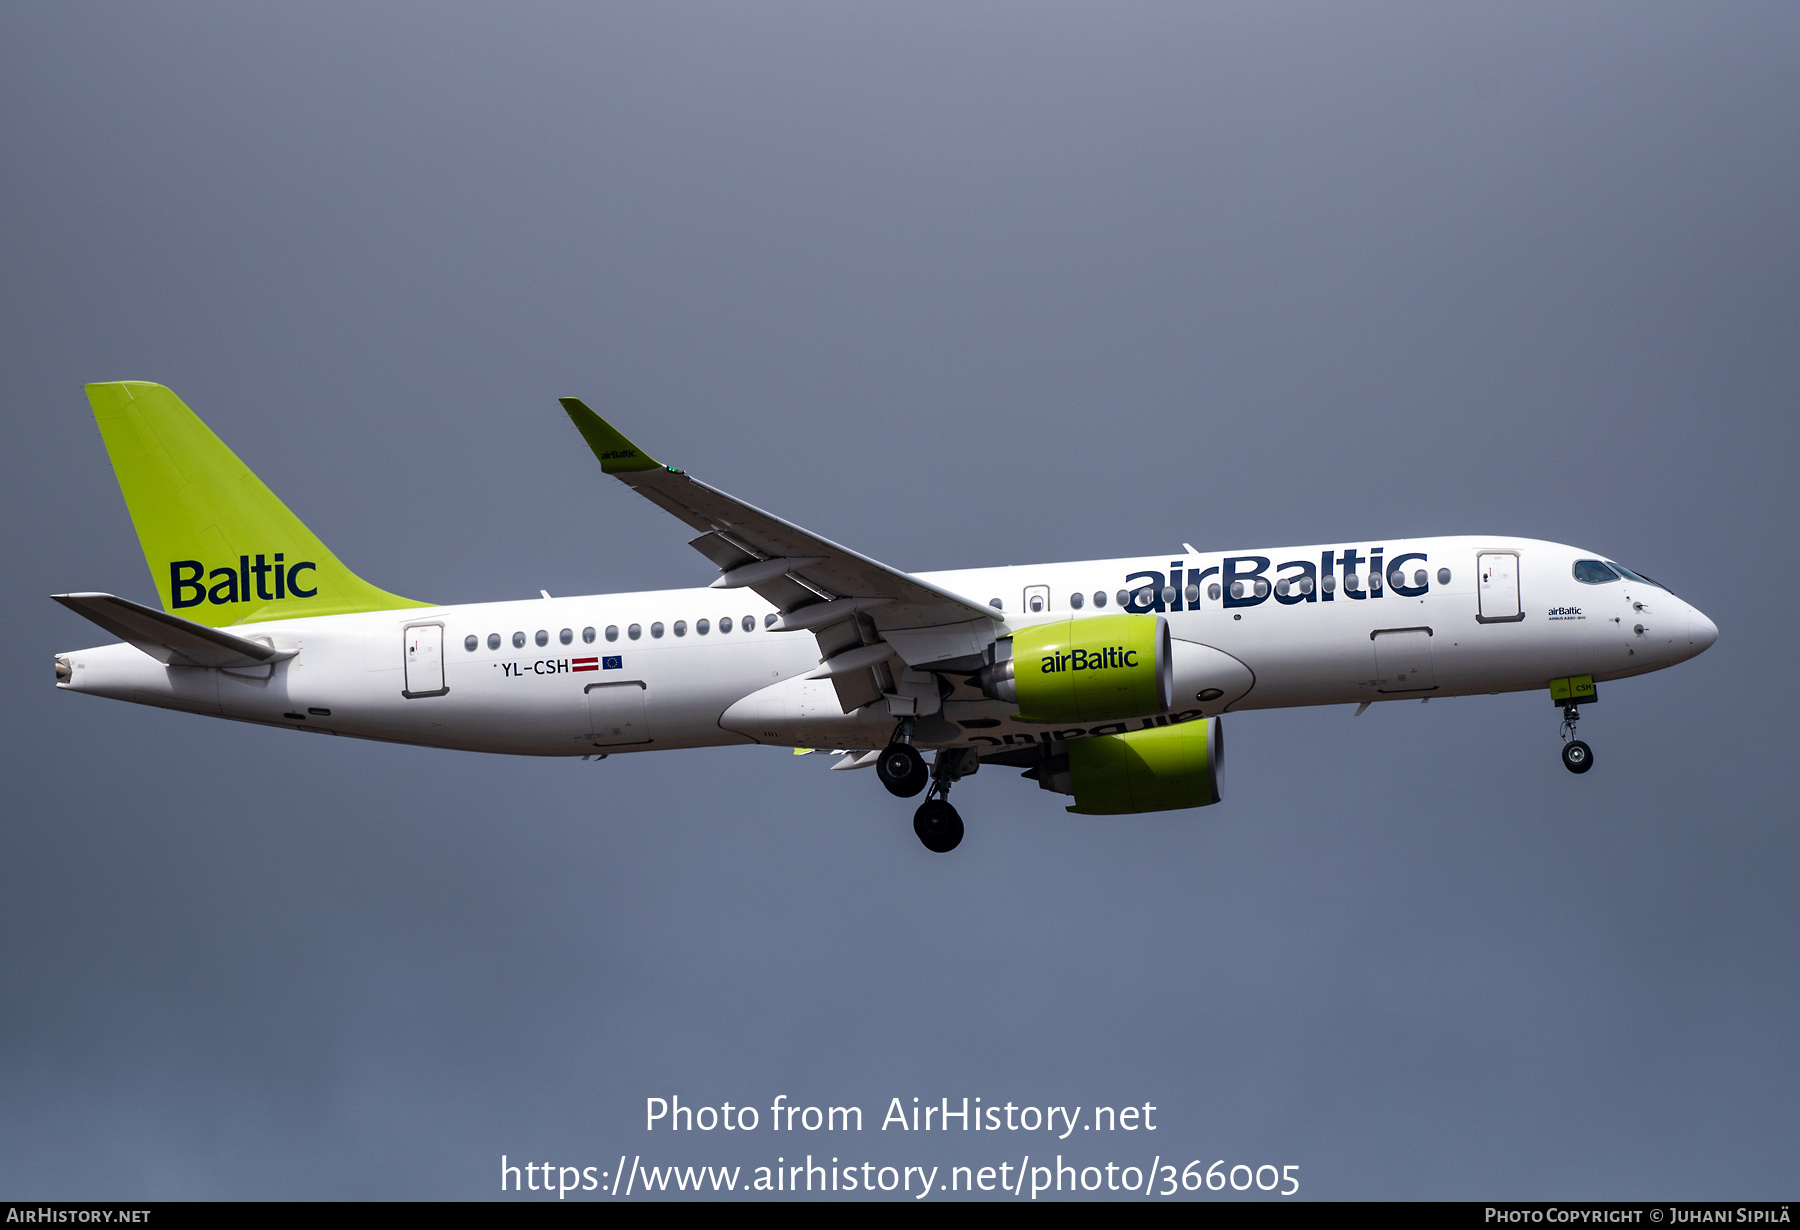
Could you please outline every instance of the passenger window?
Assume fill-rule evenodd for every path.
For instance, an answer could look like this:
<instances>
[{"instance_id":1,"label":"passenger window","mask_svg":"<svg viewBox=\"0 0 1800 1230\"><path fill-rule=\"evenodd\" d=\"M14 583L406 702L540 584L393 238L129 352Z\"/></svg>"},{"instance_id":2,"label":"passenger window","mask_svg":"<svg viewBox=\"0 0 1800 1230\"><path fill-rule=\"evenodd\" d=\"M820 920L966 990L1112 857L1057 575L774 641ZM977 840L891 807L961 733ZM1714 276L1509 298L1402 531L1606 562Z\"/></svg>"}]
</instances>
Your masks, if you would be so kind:
<instances>
[{"instance_id":1,"label":"passenger window","mask_svg":"<svg viewBox=\"0 0 1800 1230\"><path fill-rule=\"evenodd\" d=\"M1589 559L1575 561L1573 568L1573 576L1577 581L1587 584L1602 584L1614 582L1620 579L1619 575L1601 561Z\"/></svg>"},{"instance_id":2,"label":"passenger window","mask_svg":"<svg viewBox=\"0 0 1800 1230\"><path fill-rule=\"evenodd\" d=\"M465 640L465 649L469 652L473 652L478 648L479 642L479 637L475 635L468 635Z\"/></svg>"},{"instance_id":3,"label":"passenger window","mask_svg":"<svg viewBox=\"0 0 1800 1230\"><path fill-rule=\"evenodd\" d=\"M619 636L619 628L615 625L609 625L605 630L605 639L609 642L616 642Z\"/></svg>"},{"instance_id":4,"label":"passenger window","mask_svg":"<svg viewBox=\"0 0 1800 1230\"><path fill-rule=\"evenodd\" d=\"M526 644L526 634L522 631L516 631L512 637L512 643L515 648L523 649Z\"/></svg>"},{"instance_id":5,"label":"passenger window","mask_svg":"<svg viewBox=\"0 0 1800 1230\"><path fill-rule=\"evenodd\" d=\"M559 634L559 640L561 644L568 645L572 643L573 639L573 631L569 628L563 628Z\"/></svg>"},{"instance_id":6,"label":"passenger window","mask_svg":"<svg viewBox=\"0 0 1800 1230\"><path fill-rule=\"evenodd\" d=\"M1337 584L1335 573L1327 572L1321 581L1322 589L1327 593L1331 593L1335 591Z\"/></svg>"},{"instance_id":7,"label":"passenger window","mask_svg":"<svg viewBox=\"0 0 1800 1230\"><path fill-rule=\"evenodd\" d=\"M710 621L706 619L701 619L696 622L695 629L698 634L703 636L708 634L711 628Z\"/></svg>"},{"instance_id":8,"label":"passenger window","mask_svg":"<svg viewBox=\"0 0 1800 1230\"><path fill-rule=\"evenodd\" d=\"M994 598L989 601L988 605L994 609L1003 611L1004 609L1002 602L999 598Z\"/></svg>"},{"instance_id":9,"label":"passenger window","mask_svg":"<svg viewBox=\"0 0 1800 1230\"><path fill-rule=\"evenodd\" d=\"M1175 588L1171 586L1166 586L1162 591L1162 598L1166 606L1174 606L1177 601L1177 592Z\"/></svg>"},{"instance_id":10,"label":"passenger window","mask_svg":"<svg viewBox=\"0 0 1800 1230\"><path fill-rule=\"evenodd\" d=\"M1231 587L1231 596L1235 599L1242 599L1245 595L1246 591L1244 582L1240 580L1234 581Z\"/></svg>"},{"instance_id":11,"label":"passenger window","mask_svg":"<svg viewBox=\"0 0 1800 1230\"><path fill-rule=\"evenodd\" d=\"M596 638L596 631L594 627L588 626L583 629L582 636L583 642L587 644L593 644Z\"/></svg>"},{"instance_id":12,"label":"passenger window","mask_svg":"<svg viewBox=\"0 0 1800 1230\"><path fill-rule=\"evenodd\" d=\"M1096 591L1093 597L1094 605L1098 608L1104 608L1107 604L1108 599L1104 591Z\"/></svg>"},{"instance_id":13,"label":"passenger window","mask_svg":"<svg viewBox=\"0 0 1800 1230\"><path fill-rule=\"evenodd\" d=\"M1071 593L1069 601L1072 608L1078 610L1083 608L1085 601L1084 595L1078 592Z\"/></svg>"},{"instance_id":14,"label":"passenger window","mask_svg":"<svg viewBox=\"0 0 1800 1230\"><path fill-rule=\"evenodd\" d=\"M778 617L777 613L770 613L765 615L764 620L764 628L771 627Z\"/></svg>"},{"instance_id":15,"label":"passenger window","mask_svg":"<svg viewBox=\"0 0 1800 1230\"><path fill-rule=\"evenodd\" d=\"M1201 595L1199 585L1190 583L1185 587L1184 594L1185 600L1190 606L1194 606L1199 603Z\"/></svg>"},{"instance_id":16,"label":"passenger window","mask_svg":"<svg viewBox=\"0 0 1800 1230\"><path fill-rule=\"evenodd\" d=\"M653 639L658 639L662 637L664 633L664 626L659 620L651 624L650 632Z\"/></svg>"},{"instance_id":17,"label":"passenger window","mask_svg":"<svg viewBox=\"0 0 1800 1230\"><path fill-rule=\"evenodd\" d=\"M1415 588L1424 588L1427 584L1427 572L1423 569L1419 569L1415 571L1413 580Z\"/></svg>"},{"instance_id":18,"label":"passenger window","mask_svg":"<svg viewBox=\"0 0 1800 1230\"><path fill-rule=\"evenodd\" d=\"M756 620L753 615L744 617L741 622L742 630L746 632L755 630L756 626Z\"/></svg>"},{"instance_id":19,"label":"passenger window","mask_svg":"<svg viewBox=\"0 0 1800 1230\"><path fill-rule=\"evenodd\" d=\"M549 637L547 630L539 629L535 635L535 642L537 646L542 647L547 645Z\"/></svg>"},{"instance_id":20,"label":"passenger window","mask_svg":"<svg viewBox=\"0 0 1800 1230\"><path fill-rule=\"evenodd\" d=\"M1448 585L1451 580L1451 571L1447 568L1440 568L1437 572L1437 580L1440 585Z\"/></svg>"},{"instance_id":21,"label":"passenger window","mask_svg":"<svg viewBox=\"0 0 1800 1230\"><path fill-rule=\"evenodd\" d=\"M634 641L640 639L642 634L641 625L634 623L628 627L627 632L628 638Z\"/></svg>"},{"instance_id":22,"label":"passenger window","mask_svg":"<svg viewBox=\"0 0 1800 1230\"><path fill-rule=\"evenodd\" d=\"M1208 586L1208 597L1214 601L1218 601L1221 597L1222 592L1220 584L1216 582Z\"/></svg>"},{"instance_id":23,"label":"passenger window","mask_svg":"<svg viewBox=\"0 0 1800 1230\"><path fill-rule=\"evenodd\" d=\"M1121 588L1115 596L1118 605L1122 607L1128 607L1131 602L1131 596L1127 590Z\"/></svg>"},{"instance_id":24,"label":"passenger window","mask_svg":"<svg viewBox=\"0 0 1800 1230\"><path fill-rule=\"evenodd\" d=\"M733 628L733 621L731 617L723 617L719 620L718 629L721 634L726 634L731 632Z\"/></svg>"},{"instance_id":25,"label":"passenger window","mask_svg":"<svg viewBox=\"0 0 1800 1230\"><path fill-rule=\"evenodd\" d=\"M1344 580L1344 587L1347 593L1355 593L1359 591L1361 583L1357 574L1353 572L1346 574Z\"/></svg>"},{"instance_id":26,"label":"passenger window","mask_svg":"<svg viewBox=\"0 0 1800 1230\"><path fill-rule=\"evenodd\" d=\"M684 637L687 632L687 625L685 621L677 620L673 625L673 632L676 637Z\"/></svg>"},{"instance_id":27,"label":"passenger window","mask_svg":"<svg viewBox=\"0 0 1800 1230\"><path fill-rule=\"evenodd\" d=\"M487 647L491 650L497 650L501 647L502 639L499 634L490 634L487 638Z\"/></svg>"},{"instance_id":28,"label":"passenger window","mask_svg":"<svg viewBox=\"0 0 1800 1230\"><path fill-rule=\"evenodd\" d=\"M1308 595L1312 593L1314 589L1314 582L1312 576L1301 576L1298 581L1298 586L1301 594Z\"/></svg>"}]
</instances>

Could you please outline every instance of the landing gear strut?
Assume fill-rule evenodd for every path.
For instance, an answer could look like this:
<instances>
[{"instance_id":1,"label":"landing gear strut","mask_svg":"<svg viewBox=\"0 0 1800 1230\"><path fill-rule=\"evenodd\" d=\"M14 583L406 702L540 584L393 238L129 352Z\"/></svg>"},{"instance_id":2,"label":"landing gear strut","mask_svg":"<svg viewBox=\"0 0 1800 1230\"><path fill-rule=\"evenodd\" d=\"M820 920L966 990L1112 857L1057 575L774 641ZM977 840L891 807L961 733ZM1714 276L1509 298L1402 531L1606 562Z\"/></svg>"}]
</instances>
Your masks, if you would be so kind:
<instances>
[{"instance_id":1,"label":"landing gear strut","mask_svg":"<svg viewBox=\"0 0 1800 1230\"><path fill-rule=\"evenodd\" d=\"M915 833L927 849L935 853L947 853L956 848L964 836L964 826L959 814L947 799L951 783L961 777L965 757L973 757L973 752L967 749L943 749L936 754L931 773L931 788L924 803L917 809L914 819Z\"/></svg>"},{"instance_id":2,"label":"landing gear strut","mask_svg":"<svg viewBox=\"0 0 1800 1230\"><path fill-rule=\"evenodd\" d=\"M1564 744L1561 754L1564 765L1570 772L1578 774L1587 772L1593 766L1593 753L1588 744L1574 737L1579 716L1579 708L1575 703L1563 705L1563 721L1560 732Z\"/></svg>"}]
</instances>

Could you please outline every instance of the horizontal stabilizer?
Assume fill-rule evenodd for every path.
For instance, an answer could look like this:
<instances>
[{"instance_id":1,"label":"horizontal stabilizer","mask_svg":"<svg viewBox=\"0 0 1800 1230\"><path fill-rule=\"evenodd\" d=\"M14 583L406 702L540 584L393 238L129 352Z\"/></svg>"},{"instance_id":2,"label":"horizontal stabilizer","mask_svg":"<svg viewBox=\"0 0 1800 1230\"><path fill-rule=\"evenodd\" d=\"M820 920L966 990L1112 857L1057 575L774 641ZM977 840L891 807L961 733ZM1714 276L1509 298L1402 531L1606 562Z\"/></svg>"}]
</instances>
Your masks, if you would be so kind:
<instances>
[{"instance_id":1,"label":"horizontal stabilizer","mask_svg":"<svg viewBox=\"0 0 1800 1230\"><path fill-rule=\"evenodd\" d=\"M265 665L294 657L298 650L279 650L265 644L104 593L53 594L56 601L90 620L101 628L165 664L220 668L241 668Z\"/></svg>"}]
</instances>

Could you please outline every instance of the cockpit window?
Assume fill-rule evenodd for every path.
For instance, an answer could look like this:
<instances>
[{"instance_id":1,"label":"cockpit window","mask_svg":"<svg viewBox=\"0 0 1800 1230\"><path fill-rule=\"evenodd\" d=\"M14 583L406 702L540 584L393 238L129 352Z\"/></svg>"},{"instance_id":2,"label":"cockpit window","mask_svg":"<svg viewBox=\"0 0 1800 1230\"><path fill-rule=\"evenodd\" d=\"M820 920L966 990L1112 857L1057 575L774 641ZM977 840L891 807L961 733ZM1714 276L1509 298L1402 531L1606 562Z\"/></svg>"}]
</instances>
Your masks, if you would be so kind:
<instances>
[{"instance_id":1,"label":"cockpit window","mask_svg":"<svg viewBox=\"0 0 1800 1230\"><path fill-rule=\"evenodd\" d=\"M1657 588L1667 591L1667 587L1639 573L1635 572L1616 563L1608 561L1608 566L1625 579L1642 582Z\"/></svg>"},{"instance_id":2,"label":"cockpit window","mask_svg":"<svg viewBox=\"0 0 1800 1230\"><path fill-rule=\"evenodd\" d=\"M1619 574L1602 561L1591 559L1577 560L1573 566L1573 574L1576 580L1588 584L1603 584L1620 580Z\"/></svg>"}]
</instances>

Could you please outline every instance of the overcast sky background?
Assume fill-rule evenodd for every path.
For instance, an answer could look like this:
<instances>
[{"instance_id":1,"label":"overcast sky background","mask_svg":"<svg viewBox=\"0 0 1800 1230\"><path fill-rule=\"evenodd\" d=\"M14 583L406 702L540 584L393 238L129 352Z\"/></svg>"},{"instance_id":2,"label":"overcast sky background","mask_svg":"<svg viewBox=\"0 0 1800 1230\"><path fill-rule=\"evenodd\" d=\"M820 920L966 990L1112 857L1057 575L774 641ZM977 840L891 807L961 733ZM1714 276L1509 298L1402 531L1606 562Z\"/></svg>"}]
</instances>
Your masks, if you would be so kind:
<instances>
[{"instance_id":1,"label":"overcast sky background","mask_svg":"<svg viewBox=\"0 0 1800 1230\"><path fill-rule=\"evenodd\" d=\"M994 1164L1021 1156L1293 1164L1312 1198L1788 1198L1800 1150L1800 854L1793 789L1796 410L1800 373L1800 11L1794 5L757 4L599 6L7 4L0 15L0 359L6 377L0 661L0 1197L494 1197L500 1159L763 1164L795 1152L885 1163ZM565 761L481 757L252 728L54 692L52 654L108 639L46 597L69 589L155 595L80 385L113 378L170 384L355 570L397 593L446 602L706 584L713 574L676 521L599 474L554 401L579 394L661 459L902 569L1475 531L1575 542L1658 577L1718 622L1720 642L1694 663L1609 686L1581 724L1598 763L1578 779L1557 761L1557 713L1542 693L1233 717L1221 806L1102 820L992 768L956 790L969 835L952 857L927 854L876 779L761 747ZM903 1137L874 1127L891 1097L1159 1106L1155 1138ZM861 1137L645 1136L642 1100L674 1093L693 1103L859 1103L873 1117Z\"/></svg>"}]
</instances>

